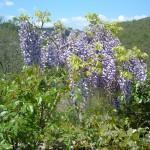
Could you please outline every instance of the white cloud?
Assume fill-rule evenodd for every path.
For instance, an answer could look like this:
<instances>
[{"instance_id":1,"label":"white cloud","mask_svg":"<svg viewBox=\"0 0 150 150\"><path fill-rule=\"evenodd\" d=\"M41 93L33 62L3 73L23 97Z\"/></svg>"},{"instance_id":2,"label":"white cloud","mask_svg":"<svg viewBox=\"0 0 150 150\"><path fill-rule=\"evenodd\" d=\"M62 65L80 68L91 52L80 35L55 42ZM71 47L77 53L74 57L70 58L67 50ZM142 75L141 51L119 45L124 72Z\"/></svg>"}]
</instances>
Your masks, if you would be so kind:
<instances>
[{"instance_id":1,"label":"white cloud","mask_svg":"<svg viewBox=\"0 0 150 150\"><path fill-rule=\"evenodd\" d=\"M76 17L65 18L61 18L60 21L65 25L69 27L71 27L81 29L86 26L87 26L88 23L84 17L80 16L76 16Z\"/></svg>"},{"instance_id":2,"label":"white cloud","mask_svg":"<svg viewBox=\"0 0 150 150\"><path fill-rule=\"evenodd\" d=\"M69 23L70 19L69 21L69 18L61 18L60 21L65 24Z\"/></svg>"},{"instance_id":3,"label":"white cloud","mask_svg":"<svg viewBox=\"0 0 150 150\"><path fill-rule=\"evenodd\" d=\"M73 22L74 21L78 21L85 22L87 20L85 18L81 16L76 16L78 17L73 17L71 18Z\"/></svg>"},{"instance_id":4,"label":"white cloud","mask_svg":"<svg viewBox=\"0 0 150 150\"><path fill-rule=\"evenodd\" d=\"M14 2L9 0L5 0L7 1L4 1L4 6L9 6L7 7L12 6L14 5Z\"/></svg>"},{"instance_id":5,"label":"white cloud","mask_svg":"<svg viewBox=\"0 0 150 150\"><path fill-rule=\"evenodd\" d=\"M107 21L109 19L104 15L100 14L98 15L101 20Z\"/></svg>"},{"instance_id":6,"label":"white cloud","mask_svg":"<svg viewBox=\"0 0 150 150\"><path fill-rule=\"evenodd\" d=\"M60 20L65 26L70 27L72 27L78 29L83 29L83 27L87 26L88 23L87 22L85 18L80 16L76 16L78 17L63 18L57 19ZM47 27L52 27L54 23L55 22L48 22L50 23L45 23L44 26Z\"/></svg>"},{"instance_id":7,"label":"white cloud","mask_svg":"<svg viewBox=\"0 0 150 150\"><path fill-rule=\"evenodd\" d=\"M0 8L5 7L10 7L14 5L14 2L10 0L4 0L6 1L0 2Z\"/></svg>"},{"instance_id":8,"label":"white cloud","mask_svg":"<svg viewBox=\"0 0 150 150\"><path fill-rule=\"evenodd\" d=\"M86 17L78 16L76 17L72 17L71 19L71 23L75 24L73 25L83 26L84 27L88 25L88 23L86 19L84 18Z\"/></svg>"},{"instance_id":9,"label":"white cloud","mask_svg":"<svg viewBox=\"0 0 150 150\"><path fill-rule=\"evenodd\" d=\"M118 16L118 18L116 20L120 22L127 20L126 19L126 17L122 15Z\"/></svg>"},{"instance_id":10,"label":"white cloud","mask_svg":"<svg viewBox=\"0 0 150 150\"><path fill-rule=\"evenodd\" d=\"M146 15L137 15L128 17L123 15L118 16L116 19L112 19L112 21L116 21L120 22L125 21L137 20L147 17Z\"/></svg>"},{"instance_id":11,"label":"white cloud","mask_svg":"<svg viewBox=\"0 0 150 150\"><path fill-rule=\"evenodd\" d=\"M133 17L133 20L139 20L140 19L148 17L145 15L137 15Z\"/></svg>"},{"instance_id":12,"label":"white cloud","mask_svg":"<svg viewBox=\"0 0 150 150\"><path fill-rule=\"evenodd\" d=\"M65 25L69 27L77 28L78 29L83 29L86 25L87 27L88 23L85 17L81 16L77 16L75 17L65 18L61 18L60 21ZM123 15L120 15L116 18L109 18L104 15L100 14L99 15L100 19L102 19L104 21L111 21L109 22L115 21L120 22L125 21L136 20L141 19L147 17L146 15L137 15L128 17Z\"/></svg>"}]
</instances>

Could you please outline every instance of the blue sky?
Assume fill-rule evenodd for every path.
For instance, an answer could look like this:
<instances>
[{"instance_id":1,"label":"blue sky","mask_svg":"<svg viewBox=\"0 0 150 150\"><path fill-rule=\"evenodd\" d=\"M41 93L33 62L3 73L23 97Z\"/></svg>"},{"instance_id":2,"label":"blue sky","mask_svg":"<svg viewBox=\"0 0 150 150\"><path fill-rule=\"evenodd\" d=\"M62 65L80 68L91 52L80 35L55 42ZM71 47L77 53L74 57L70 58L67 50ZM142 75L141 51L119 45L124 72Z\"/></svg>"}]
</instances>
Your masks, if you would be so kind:
<instances>
[{"instance_id":1,"label":"blue sky","mask_svg":"<svg viewBox=\"0 0 150 150\"><path fill-rule=\"evenodd\" d=\"M69 26L80 28L86 25L86 20L85 22L84 16L89 12L94 12L98 14L99 14L102 19L107 20L123 21L127 20L138 19L148 16L150 16L150 0L0 0L0 16L5 16L6 18L10 18L13 16L19 15L22 12L26 12L31 15L32 15L34 11L38 9L50 11L52 15L52 20L57 21L55 20L60 20L65 24Z\"/></svg>"}]
</instances>

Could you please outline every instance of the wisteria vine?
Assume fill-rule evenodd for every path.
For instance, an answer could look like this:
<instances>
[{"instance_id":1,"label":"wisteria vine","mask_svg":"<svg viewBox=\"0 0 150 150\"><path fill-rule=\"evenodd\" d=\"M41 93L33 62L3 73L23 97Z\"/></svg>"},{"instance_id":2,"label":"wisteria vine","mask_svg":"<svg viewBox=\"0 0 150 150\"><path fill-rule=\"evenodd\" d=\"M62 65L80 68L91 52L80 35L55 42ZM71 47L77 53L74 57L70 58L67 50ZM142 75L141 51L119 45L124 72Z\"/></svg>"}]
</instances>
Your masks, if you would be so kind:
<instances>
[{"instance_id":1,"label":"wisteria vine","mask_svg":"<svg viewBox=\"0 0 150 150\"><path fill-rule=\"evenodd\" d=\"M105 89L109 94L117 93L119 90L128 100L130 93L131 78L130 80L118 72L118 66L122 68L122 71L127 71L133 75L135 80L140 81L144 81L146 78L146 74L147 70L146 65L143 60L133 56L128 59L123 61L118 65L118 61L116 55L117 51L114 51L114 48L120 45L119 39L114 36L103 24L93 25L89 25L88 29L88 33L83 31L72 30L67 37L62 31L56 33L55 31L50 32L46 30L40 30L39 28L35 28L29 21L23 21L20 25L19 33L21 49L24 57L24 61L26 65L39 65L43 69L46 67L51 67L62 66L66 67L69 73L70 85L72 92L70 93L74 94L77 86L80 89L82 94L85 99L87 99L89 92L89 87L101 87ZM75 80L74 77L75 72L81 77L77 80ZM115 103L118 104L116 95L113 98Z\"/></svg>"}]
</instances>

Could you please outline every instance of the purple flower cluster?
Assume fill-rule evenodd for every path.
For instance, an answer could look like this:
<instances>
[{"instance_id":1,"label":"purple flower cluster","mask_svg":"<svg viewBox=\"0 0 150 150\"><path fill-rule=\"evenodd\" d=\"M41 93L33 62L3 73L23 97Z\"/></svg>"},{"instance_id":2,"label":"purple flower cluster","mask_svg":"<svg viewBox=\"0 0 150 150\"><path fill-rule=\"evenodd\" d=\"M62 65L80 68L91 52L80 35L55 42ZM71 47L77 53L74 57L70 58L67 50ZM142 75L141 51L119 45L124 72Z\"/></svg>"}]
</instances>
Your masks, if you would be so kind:
<instances>
[{"instance_id":1,"label":"purple flower cluster","mask_svg":"<svg viewBox=\"0 0 150 150\"><path fill-rule=\"evenodd\" d=\"M50 41L51 36L48 32L44 31L40 31L31 24L28 22L22 22L20 26L19 34L20 40L20 44L22 51L25 65L38 65L42 67L40 68L44 68L47 66L55 66L59 65L59 59L57 43L55 43L52 41Z\"/></svg>"},{"instance_id":2,"label":"purple flower cluster","mask_svg":"<svg viewBox=\"0 0 150 150\"><path fill-rule=\"evenodd\" d=\"M131 60L130 58L130 61L125 63L124 65L124 69L131 73L133 75L133 79L131 79L139 82L142 82L146 80L147 76L147 67L146 63L143 62L145 61L136 58L132 58ZM119 77L118 82L121 90L125 97L126 101L128 101L130 97L131 91L131 85L132 81L128 79L126 79L123 77Z\"/></svg>"},{"instance_id":3,"label":"purple flower cluster","mask_svg":"<svg viewBox=\"0 0 150 150\"><path fill-rule=\"evenodd\" d=\"M105 30L103 26L93 26L89 29L91 32L92 36L87 35L85 32L74 32L69 36L67 41L68 45L64 51L65 52L63 56L67 58L71 53L75 54L82 59L82 60L87 61L90 59L92 59L94 60L93 67L95 66L96 62L101 62L102 64L102 73L101 77L97 72L94 71L90 77L89 75L86 85L90 85L94 87L100 86L103 87L109 91L111 90L113 83L116 79L116 69L115 62L113 54L112 48L118 45L119 44L119 40L116 38L114 38L112 34L106 30ZM102 44L102 47L99 49L97 50L96 51L94 46L96 42ZM87 70L91 71L91 66L88 66ZM102 59L97 57L97 55L103 56L102 57Z\"/></svg>"},{"instance_id":4,"label":"purple flower cluster","mask_svg":"<svg viewBox=\"0 0 150 150\"><path fill-rule=\"evenodd\" d=\"M41 40L35 29L33 27L29 22L22 22L20 26L19 34L20 38L20 43L22 51L24 57L24 61L26 65L35 65L40 64L41 60L40 58L41 54L40 43L41 45Z\"/></svg>"},{"instance_id":5,"label":"purple flower cluster","mask_svg":"<svg viewBox=\"0 0 150 150\"><path fill-rule=\"evenodd\" d=\"M144 60L135 59L131 59L128 67L128 70L134 74L135 78L135 80L140 81L145 81L146 79L147 69L147 65L142 61Z\"/></svg>"},{"instance_id":6,"label":"purple flower cluster","mask_svg":"<svg viewBox=\"0 0 150 150\"><path fill-rule=\"evenodd\" d=\"M111 93L121 90L124 95L128 97L130 90L130 86L131 82L123 77L119 76L118 75L116 67L116 61L114 56L114 52L112 49L120 44L119 40L115 37L102 25L89 26L90 36L87 32L73 30L68 36L64 36L61 32L56 34L55 32L50 33L46 31L39 31L39 29L35 29L31 24L27 22L23 22L20 26L19 34L20 38L22 53L23 51L24 61L26 65L32 65L37 64L44 68L47 66L53 67L54 66L58 66L63 64L68 70L71 74L72 70L69 59L73 54L79 57L84 63L88 62L90 58L93 62L93 64L85 67L84 69L92 72L92 74L88 76L83 76L77 84L73 80L72 75L70 75L70 85L73 90L75 86L80 87L83 97L87 97L89 93L89 86L96 87L102 87ZM124 65L125 69L134 74L135 79L143 82L146 78L146 64L142 60L136 59L132 59ZM97 62L101 62L102 66L102 71L101 76L97 71L92 71L92 67L96 67ZM98 49L95 49L95 43L99 43L103 46ZM79 72L82 75L83 70Z\"/></svg>"}]
</instances>

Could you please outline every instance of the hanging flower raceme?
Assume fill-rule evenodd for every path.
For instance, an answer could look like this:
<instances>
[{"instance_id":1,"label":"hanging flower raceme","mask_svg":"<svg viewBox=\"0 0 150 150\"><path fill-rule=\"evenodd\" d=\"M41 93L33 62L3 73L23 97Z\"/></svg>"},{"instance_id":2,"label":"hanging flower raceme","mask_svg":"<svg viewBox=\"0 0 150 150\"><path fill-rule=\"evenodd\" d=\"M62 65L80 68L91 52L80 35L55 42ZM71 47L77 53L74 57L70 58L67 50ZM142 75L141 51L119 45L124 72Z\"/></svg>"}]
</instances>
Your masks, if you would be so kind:
<instances>
[{"instance_id":1,"label":"hanging flower raceme","mask_svg":"<svg viewBox=\"0 0 150 150\"><path fill-rule=\"evenodd\" d=\"M39 65L41 61L41 40L38 34L34 28L29 22L25 21L26 22L22 22L20 26L19 33L20 40L20 44L22 51L24 59L25 64L28 65Z\"/></svg>"},{"instance_id":2,"label":"hanging flower raceme","mask_svg":"<svg viewBox=\"0 0 150 150\"><path fill-rule=\"evenodd\" d=\"M68 45L69 46L63 47L65 48L64 53L62 56L66 57L66 58L73 54L77 55L79 58L85 62L89 61L89 59L92 59L93 61L93 67L95 67L96 62L100 62L101 60L102 66L102 74L101 78L100 75L97 74L96 71L93 71L93 74L89 77L91 82L93 82L93 85L98 85L98 83L101 83L97 80L103 80L103 85L110 87L111 85L111 81L113 81L115 77L116 70L115 69L115 61L114 61L112 48L118 45L119 44L119 40L118 39L113 37L109 32L105 30L103 26L95 26L90 29L92 36L89 36L87 33L83 32L74 32L70 34L67 41ZM96 42L98 45L98 43L102 45L103 46L98 49L96 49L95 46ZM88 65L86 69L90 71L92 66ZM96 55L101 55L102 57L102 59L97 57Z\"/></svg>"},{"instance_id":3,"label":"hanging flower raceme","mask_svg":"<svg viewBox=\"0 0 150 150\"><path fill-rule=\"evenodd\" d=\"M122 55L121 58L121 64L118 60L121 56L115 54L120 54L112 49L120 45L120 42L109 30L105 29L105 25L93 25L88 27L88 32L79 31L73 30L70 34L66 36L62 33L58 33L45 31L39 31L39 29L34 28L31 24L27 22L23 22L20 27L19 33L20 37L21 47L23 53L25 64L30 65L39 64L41 68L45 68L46 66L53 67L62 65L68 69L69 75L70 85L73 93L74 90L77 86L81 91L83 97L88 97L89 93L89 87L101 87L110 93L118 93L118 91L123 93L127 99L130 95L130 91L131 83L132 79L125 78L122 74L118 72L118 67L123 68L124 69L119 71L125 70L132 74L134 79L140 81L144 81L146 78L146 65L141 59L132 57L122 62ZM127 51L123 49L123 52ZM118 99L115 96L114 99Z\"/></svg>"}]
</instances>

